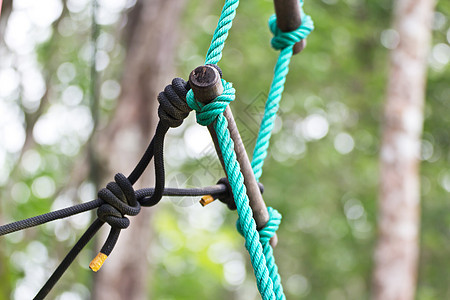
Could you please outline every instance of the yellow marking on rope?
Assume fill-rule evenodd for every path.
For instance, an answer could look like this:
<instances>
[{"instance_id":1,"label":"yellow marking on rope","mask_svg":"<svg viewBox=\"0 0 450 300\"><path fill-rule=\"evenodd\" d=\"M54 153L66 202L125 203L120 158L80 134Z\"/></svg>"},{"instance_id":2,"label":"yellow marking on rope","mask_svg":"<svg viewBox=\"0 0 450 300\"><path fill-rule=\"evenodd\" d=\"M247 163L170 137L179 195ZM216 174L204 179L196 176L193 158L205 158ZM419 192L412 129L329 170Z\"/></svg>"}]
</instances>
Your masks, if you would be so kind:
<instances>
[{"instance_id":1,"label":"yellow marking on rope","mask_svg":"<svg viewBox=\"0 0 450 300\"><path fill-rule=\"evenodd\" d=\"M101 268L107 257L108 256L102 253L100 251L97 256L90 262L89 267L92 271L96 272Z\"/></svg>"},{"instance_id":2,"label":"yellow marking on rope","mask_svg":"<svg viewBox=\"0 0 450 300\"><path fill-rule=\"evenodd\" d=\"M211 203L215 200L212 195L206 195L202 197L200 201L199 201L202 206L205 206Z\"/></svg>"}]
</instances>

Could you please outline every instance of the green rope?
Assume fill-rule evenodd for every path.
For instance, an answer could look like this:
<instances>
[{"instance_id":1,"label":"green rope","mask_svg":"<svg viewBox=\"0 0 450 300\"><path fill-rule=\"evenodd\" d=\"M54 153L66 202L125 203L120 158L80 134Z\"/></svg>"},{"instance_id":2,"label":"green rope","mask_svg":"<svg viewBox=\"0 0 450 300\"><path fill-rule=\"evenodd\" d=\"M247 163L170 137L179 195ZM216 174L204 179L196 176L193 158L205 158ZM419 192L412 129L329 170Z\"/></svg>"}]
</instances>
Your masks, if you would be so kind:
<instances>
[{"instance_id":1,"label":"green rope","mask_svg":"<svg viewBox=\"0 0 450 300\"><path fill-rule=\"evenodd\" d=\"M263 249L263 253L266 260L266 265L269 272L269 275L272 281L275 295L276 299L286 299L281 282L281 278L278 272L278 268L275 262L275 259L273 253L273 249L269 242L274 235L280 225L282 216L279 212L271 207L268 207L269 216L269 220L263 229L259 230L260 240ZM239 219L236 223L237 230L243 235L245 235L241 227L241 222Z\"/></svg>"},{"instance_id":2,"label":"green rope","mask_svg":"<svg viewBox=\"0 0 450 300\"><path fill-rule=\"evenodd\" d=\"M245 246L250 255L251 261L257 281L258 290L264 300L275 299L272 282L260 241L260 236L256 228L256 224L250 207L243 176L236 158L233 140L231 139L227 121L223 114L223 112L231 101L235 100L235 91L231 84L222 79L224 90L223 94L219 96L210 103L205 105L195 100L193 91L189 90L186 99L189 106L196 111L197 118L197 122L202 125L206 126L213 123L218 139L227 175L229 180L239 216L240 227L246 242Z\"/></svg>"},{"instance_id":3,"label":"green rope","mask_svg":"<svg viewBox=\"0 0 450 300\"><path fill-rule=\"evenodd\" d=\"M283 91L284 91L284 86L289 69L289 64L292 56L292 52L294 44L307 37L310 32L314 29L313 23L310 17L304 14L303 9L301 9L302 24L297 30L290 32L283 32L276 26L276 16L272 15L269 20L269 26L274 36L271 42L273 49L281 50L274 70L274 75L268 97L266 102L264 115L262 119L258 136L255 146L252 158L252 166L255 176L258 182L262 174L262 168L266 157L270 139ZM304 3L301 1L301 7Z\"/></svg>"},{"instance_id":4,"label":"green rope","mask_svg":"<svg viewBox=\"0 0 450 300\"><path fill-rule=\"evenodd\" d=\"M281 214L269 206L269 223L258 233L244 183L244 179L237 161L233 143L228 128L228 122L222 113L235 97L235 91L231 84L222 79L224 92L210 103L205 105L195 100L193 90L189 91L186 98L189 106L197 112L197 123L206 126L213 123L218 139L227 175L231 186L239 217L237 223L238 231L244 236L246 248L250 255L251 261L257 281L258 289L263 299L285 299L278 270L269 241L274 235L281 221ZM252 168L258 181L262 173L263 162L266 157L270 138L286 78L294 44L305 38L313 29L312 19L301 11L303 23L296 31L284 33L276 25L276 19L273 15L269 21L270 29L274 34L271 45L276 49L282 49L274 71L274 77L271 86L253 157ZM205 64L216 64L220 61L225 43L239 4L239 0L227 0L225 3L205 59Z\"/></svg>"},{"instance_id":5,"label":"green rope","mask_svg":"<svg viewBox=\"0 0 450 300\"><path fill-rule=\"evenodd\" d=\"M228 36L228 33L232 26L232 22L236 14L236 10L239 4L239 0L227 0L224 5L216 28L209 48L205 60L205 64L218 64L218 63L222 57L222 53L224 46L226 40Z\"/></svg>"},{"instance_id":6,"label":"green rope","mask_svg":"<svg viewBox=\"0 0 450 300\"><path fill-rule=\"evenodd\" d=\"M262 174L262 169L264 161L267 156L267 151L276 116L279 108L279 104L284 90L284 86L288 72L294 44L307 37L314 27L311 18L304 14L302 7L304 1L300 1L302 25L297 29L291 32L283 32L276 26L276 16L272 15L269 20L269 26L274 36L271 42L273 49L281 50L274 70L274 74L268 98L266 102L264 115L260 127L252 159L252 168L257 182ZM277 299L285 299L278 269L273 254L273 250L269 243L270 239L278 228L281 221L281 214L272 208L268 207L270 218L269 223L260 232L261 237L260 241L263 246L267 266L270 272L270 276L273 283L276 296Z\"/></svg>"}]
</instances>

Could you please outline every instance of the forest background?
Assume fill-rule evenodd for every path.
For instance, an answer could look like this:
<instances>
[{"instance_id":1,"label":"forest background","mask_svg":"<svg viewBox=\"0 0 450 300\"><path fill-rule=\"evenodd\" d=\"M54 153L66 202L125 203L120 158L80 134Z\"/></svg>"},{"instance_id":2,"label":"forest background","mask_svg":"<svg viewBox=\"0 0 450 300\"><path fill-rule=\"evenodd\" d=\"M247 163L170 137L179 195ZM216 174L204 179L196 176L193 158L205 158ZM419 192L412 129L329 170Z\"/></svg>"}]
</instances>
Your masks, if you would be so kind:
<instances>
[{"instance_id":1,"label":"forest background","mask_svg":"<svg viewBox=\"0 0 450 300\"><path fill-rule=\"evenodd\" d=\"M221 10L222 1L163 1L98 0L96 26L92 23L93 3L85 0L8 1L3 2L0 29L0 225L95 198L96 191L113 178L111 174L131 171L153 134L152 126L156 119L156 95L174 77L187 77L191 70L202 63ZM306 49L293 58L268 158L261 181L265 186L264 199L284 215L275 254L288 299L366 299L370 296L376 231L378 185L378 162L381 139L382 114L388 76L388 53L398 45L398 33L392 29L392 1L354 0L305 1L305 10L315 21L315 31L308 37ZM107 261L113 273L121 251L139 258L145 270L143 294L150 299L258 299L255 282L241 236L235 230L236 214L218 202L203 208L192 198L166 198L145 217L149 224L142 227L138 237L145 235L149 244L141 253L134 248L116 249ZM438 1L434 15L432 44L429 53L424 130L421 146L421 228L417 299L449 299L450 241L450 113L450 21L450 2ZM273 2L267 1L241 1L220 65L227 80L234 83L238 99L231 105L248 152L252 150L277 55L271 47L267 20L273 12ZM95 215L87 213L0 238L0 299L27 299L32 298ZM223 175L206 129L196 125L193 113L181 127L170 131L165 144L167 186L204 186L213 184ZM102 282L87 267L104 240L100 239L83 251L52 292L51 299L99 299ZM149 176L140 184L151 187L153 179ZM138 27L141 20L153 26Z\"/></svg>"}]
</instances>

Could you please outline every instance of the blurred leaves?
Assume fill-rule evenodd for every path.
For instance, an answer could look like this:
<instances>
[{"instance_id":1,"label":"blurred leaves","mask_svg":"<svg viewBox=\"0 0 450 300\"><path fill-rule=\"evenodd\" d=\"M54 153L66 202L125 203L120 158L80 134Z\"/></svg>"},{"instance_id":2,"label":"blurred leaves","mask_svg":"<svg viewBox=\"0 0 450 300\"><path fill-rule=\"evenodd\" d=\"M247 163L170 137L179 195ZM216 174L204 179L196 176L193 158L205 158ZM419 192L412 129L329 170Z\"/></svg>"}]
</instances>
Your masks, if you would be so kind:
<instances>
[{"instance_id":1,"label":"blurred leaves","mask_svg":"<svg viewBox=\"0 0 450 300\"><path fill-rule=\"evenodd\" d=\"M288 299L367 299L369 294L375 231L378 172L377 166L381 115L388 69L388 47L395 47L395 32L390 31L391 1L353 0L305 1L304 10L313 17L315 28L303 52L293 57L278 120L261 181L265 187L264 200L283 214L283 221L279 230L279 242L275 254ZM146 255L153 274L149 285L149 299L257 299L256 284L243 243L234 226L237 215L218 202L202 208L192 199L167 199L156 212L153 223L157 232L154 244ZM448 280L450 244L449 194L450 190L450 116L449 24L450 6L449 1L438 1L430 57L422 156L422 228L418 299L450 299ZM59 105L69 112L89 105L90 31L90 5L68 0L58 19L52 25L47 39L39 39L30 52L18 53L6 43L0 46L0 72L13 68L21 81L9 95L1 94L6 87L0 85L0 104L18 109L17 117L25 130L28 115L34 112L27 109L23 88L25 74L30 70L38 71L44 79L46 87L45 100L37 122ZM0 170L9 179L1 182L0 220L5 223L91 199L95 196L92 184L85 180L89 171L85 155L85 142L90 132L68 136L62 132L54 142L45 145L35 141L22 151L7 151L8 135L0 145ZM271 47L267 19L273 12L272 1L242 1L220 63L225 79L233 83L238 93L232 108L250 155L255 140L264 100L267 94L277 53ZM32 297L81 233L85 220L61 221L0 239L0 299ZM210 146L198 147L209 136L205 129L197 129L192 115L180 128L170 131L166 146L168 177L183 174L182 179L169 183L190 186L214 184L223 174ZM124 1L119 6L101 1L101 30L97 45L101 53L97 59L97 69L100 73L101 111L100 129L105 126L114 110L123 55L120 33L126 21L120 17L134 1ZM186 78L192 69L202 64L223 2L192 0L184 15L176 61L179 76ZM92 254L85 251L57 286L52 298L88 299L93 276L86 268ZM34 183L42 177L51 179L47 190L39 191ZM46 250L49 259L42 261L33 257L33 252ZM52 125L48 130L59 132L61 125ZM37 136L36 127L31 130L32 138ZM187 142L195 133L196 143ZM76 123L81 120L66 120L65 124ZM18 258L30 264L18 264ZM35 168L26 166L38 161Z\"/></svg>"}]
</instances>

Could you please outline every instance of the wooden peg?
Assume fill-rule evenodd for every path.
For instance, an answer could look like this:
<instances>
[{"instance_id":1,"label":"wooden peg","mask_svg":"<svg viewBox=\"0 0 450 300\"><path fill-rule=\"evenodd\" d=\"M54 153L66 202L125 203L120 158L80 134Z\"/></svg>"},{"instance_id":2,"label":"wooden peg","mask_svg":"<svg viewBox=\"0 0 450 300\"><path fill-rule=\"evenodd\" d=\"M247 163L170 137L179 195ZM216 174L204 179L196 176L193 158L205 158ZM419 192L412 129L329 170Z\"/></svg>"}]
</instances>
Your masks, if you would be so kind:
<instances>
[{"instance_id":1,"label":"wooden peg","mask_svg":"<svg viewBox=\"0 0 450 300\"><path fill-rule=\"evenodd\" d=\"M302 23L300 9L300 5L298 0L274 0L275 12L277 19L277 25L280 30L284 32L289 32L295 30L300 27ZM302 40L294 45L293 54L296 54L302 51L306 45L306 41Z\"/></svg>"},{"instance_id":2,"label":"wooden peg","mask_svg":"<svg viewBox=\"0 0 450 300\"><path fill-rule=\"evenodd\" d=\"M228 106L224 112L224 114L228 122L228 128L233 141L238 162L239 162L246 186L250 204L258 230L263 228L269 220L269 214L253 172L250 162L230 108ZM190 75L189 80L191 88L197 101L207 104L223 92L220 75L216 68L209 65L197 67ZM217 153L224 169L225 168L218 141L213 124L209 124L208 129L212 137ZM277 240L275 236L270 244L275 245Z\"/></svg>"}]
</instances>

